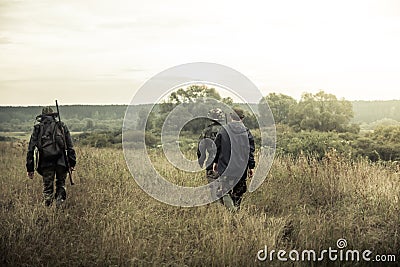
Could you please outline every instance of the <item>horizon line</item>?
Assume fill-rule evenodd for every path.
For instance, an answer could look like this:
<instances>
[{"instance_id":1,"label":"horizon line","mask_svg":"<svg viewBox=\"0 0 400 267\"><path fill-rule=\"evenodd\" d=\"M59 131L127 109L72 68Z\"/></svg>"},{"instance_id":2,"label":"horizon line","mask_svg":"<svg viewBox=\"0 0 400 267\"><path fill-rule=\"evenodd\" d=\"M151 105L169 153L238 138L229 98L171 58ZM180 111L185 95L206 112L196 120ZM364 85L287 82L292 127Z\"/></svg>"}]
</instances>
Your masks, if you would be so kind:
<instances>
[{"instance_id":1,"label":"horizon line","mask_svg":"<svg viewBox=\"0 0 400 267\"><path fill-rule=\"evenodd\" d=\"M67 104L62 104L58 106L127 106L131 104L127 103L129 104L123 103L72 103L74 104L69 103ZM31 105L17 104L0 104L0 107L39 107L48 106L48 104L39 104L35 105L35 104ZM383 99L367 100L351 100L343 99L352 102L383 102L396 101L400 101L400 99L389 99L381 100ZM134 105L145 105L158 104L162 104L160 103L139 103ZM255 104L259 104L257 103L251 103L235 102L232 104L251 104L249 105ZM295 101L299 102L298 100ZM337 99L340 100L342 99Z\"/></svg>"}]
</instances>

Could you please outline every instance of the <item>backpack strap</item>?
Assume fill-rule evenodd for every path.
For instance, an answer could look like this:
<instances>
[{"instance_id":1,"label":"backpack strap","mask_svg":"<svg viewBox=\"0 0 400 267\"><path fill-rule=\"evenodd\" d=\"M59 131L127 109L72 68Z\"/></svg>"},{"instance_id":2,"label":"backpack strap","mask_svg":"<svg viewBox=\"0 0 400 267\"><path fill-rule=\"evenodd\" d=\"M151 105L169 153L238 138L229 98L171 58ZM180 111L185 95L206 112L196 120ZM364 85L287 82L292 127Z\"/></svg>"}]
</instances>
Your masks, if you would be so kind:
<instances>
[{"instance_id":1,"label":"backpack strap","mask_svg":"<svg viewBox=\"0 0 400 267\"><path fill-rule=\"evenodd\" d=\"M43 126L43 122L42 122L40 123L39 124L39 129L38 144L38 149L41 150L42 148L42 137L44 128Z\"/></svg>"},{"instance_id":2,"label":"backpack strap","mask_svg":"<svg viewBox=\"0 0 400 267\"><path fill-rule=\"evenodd\" d=\"M58 123L59 122L55 121L53 131L52 138L54 149L56 148L56 136L57 128L56 130Z\"/></svg>"}]
</instances>

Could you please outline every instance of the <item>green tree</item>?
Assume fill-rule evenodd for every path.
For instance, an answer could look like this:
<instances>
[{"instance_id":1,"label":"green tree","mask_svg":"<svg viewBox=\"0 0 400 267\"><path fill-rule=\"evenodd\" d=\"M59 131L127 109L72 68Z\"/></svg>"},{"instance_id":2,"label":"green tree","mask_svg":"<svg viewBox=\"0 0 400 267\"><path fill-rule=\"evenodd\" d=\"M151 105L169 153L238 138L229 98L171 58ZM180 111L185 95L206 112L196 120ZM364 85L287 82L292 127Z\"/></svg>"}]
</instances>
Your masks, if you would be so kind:
<instances>
[{"instance_id":1,"label":"green tree","mask_svg":"<svg viewBox=\"0 0 400 267\"><path fill-rule=\"evenodd\" d=\"M335 95L326 93L323 90L315 94L304 93L299 103L291 108L289 114L289 125L293 127L296 130L314 130L326 132L333 131L344 132L350 129L354 130L354 127L350 125L350 121L353 116L352 104L344 99L338 100Z\"/></svg>"},{"instance_id":2,"label":"green tree","mask_svg":"<svg viewBox=\"0 0 400 267\"><path fill-rule=\"evenodd\" d=\"M224 98L223 97L222 102L229 106L232 106L233 104L233 99L230 97L225 97L227 98Z\"/></svg>"},{"instance_id":3,"label":"green tree","mask_svg":"<svg viewBox=\"0 0 400 267\"><path fill-rule=\"evenodd\" d=\"M276 124L289 124L289 115L290 109L294 107L297 103L295 99L287 95L281 94L271 93L259 100L259 111L261 119L266 120L271 120L270 113L265 105L267 103L272 113L274 120Z\"/></svg>"},{"instance_id":4,"label":"green tree","mask_svg":"<svg viewBox=\"0 0 400 267\"><path fill-rule=\"evenodd\" d=\"M185 89L181 88L173 92L169 95L168 99L161 103L157 109L157 116L154 120L156 129L160 129L168 115L177 105L181 105L179 114L176 114L169 118L170 120L171 126L177 126L182 121L190 118L194 115L203 114L207 114L208 110L216 107L218 100L228 105L233 103L233 99L229 97L223 99L215 88L210 88L205 85L192 85ZM190 131L197 134L201 131L209 120L200 118L199 118L186 124L183 129L185 131ZM201 105L190 105L194 103L198 103Z\"/></svg>"},{"instance_id":5,"label":"green tree","mask_svg":"<svg viewBox=\"0 0 400 267\"><path fill-rule=\"evenodd\" d=\"M182 88L178 89L176 92L171 93L168 100L169 103L177 104L188 103L194 103L200 101L205 101L202 99L207 98L211 98L217 100L221 100L221 97L215 88L210 88L205 85L190 85L186 90Z\"/></svg>"},{"instance_id":6,"label":"green tree","mask_svg":"<svg viewBox=\"0 0 400 267\"><path fill-rule=\"evenodd\" d=\"M245 111L245 116L243 120L244 125L249 128L251 129L255 129L259 128L257 118L254 113L247 111Z\"/></svg>"}]
</instances>

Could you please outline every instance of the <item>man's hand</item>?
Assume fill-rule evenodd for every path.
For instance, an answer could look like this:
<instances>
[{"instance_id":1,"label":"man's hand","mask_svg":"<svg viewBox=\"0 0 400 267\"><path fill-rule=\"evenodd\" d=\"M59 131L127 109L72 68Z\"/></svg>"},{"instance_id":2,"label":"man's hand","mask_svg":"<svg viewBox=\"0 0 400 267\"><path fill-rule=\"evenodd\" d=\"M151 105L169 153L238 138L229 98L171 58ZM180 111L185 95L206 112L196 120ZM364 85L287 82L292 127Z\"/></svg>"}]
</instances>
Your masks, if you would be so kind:
<instances>
[{"instance_id":1,"label":"man's hand","mask_svg":"<svg viewBox=\"0 0 400 267\"><path fill-rule=\"evenodd\" d=\"M28 178L33 179L34 175L34 172L27 172L27 174Z\"/></svg>"},{"instance_id":2,"label":"man's hand","mask_svg":"<svg viewBox=\"0 0 400 267\"><path fill-rule=\"evenodd\" d=\"M202 169L204 162L205 161L200 158L198 160L199 167L200 166Z\"/></svg>"},{"instance_id":3,"label":"man's hand","mask_svg":"<svg viewBox=\"0 0 400 267\"><path fill-rule=\"evenodd\" d=\"M219 164L215 163L213 165L213 171L216 172L217 172L218 165Z\"/></svg>"},{"instance_id":4,"label":"man's hand","mask_svg":"<svg viewBox=\"0 0 400 267\"><path fill-rule=\"evenodd\" d=\"M75 171L75 167L70 167L70 171L73 172L71 171Z\"/></svg>"},{"instance_id":5,"label":"man's hand","mask_svg":"<svg viewBox=\"0 0 400 267\"><path fill-rule=\"evenodd\" d=\"M251 178L253 177L254 173L254 169L249 169L248 173L248 177Z\"/></svg>"}]
</instances>

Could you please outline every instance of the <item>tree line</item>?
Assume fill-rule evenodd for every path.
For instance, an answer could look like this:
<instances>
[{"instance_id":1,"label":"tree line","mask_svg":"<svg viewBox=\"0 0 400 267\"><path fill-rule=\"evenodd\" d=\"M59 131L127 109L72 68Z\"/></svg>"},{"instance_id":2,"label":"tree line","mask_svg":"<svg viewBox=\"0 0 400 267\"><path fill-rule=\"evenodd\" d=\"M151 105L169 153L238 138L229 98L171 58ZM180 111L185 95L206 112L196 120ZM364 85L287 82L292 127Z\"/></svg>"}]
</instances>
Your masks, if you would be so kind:
<instances>
[{"instance_id":1,"label":"tree line","mask_svg":"<svg viewBox=\"0 0 400 267\"><path fill-rule=\"evenodd\" d=\"M355 113L351 102L344 99L337 99L335 95L329 94L321 91L315 94L304 93L299 102L291 97L283 94L270 93L260 101L260 116L268 116L269 113L262 109L267 108L261 103L268 103L273 115L277 129L277 153L288 154L297 157L301 155L312 155L320 158L324 157L326 153L333 150L351 157L366 157L373 161L385 160L386 161L400 161L400 126L396 121L392 119L395 123L376 125L373 131L360 132L360 125L354 122ZM375 110L371 112L377 114L381 113ZM397 107L393 106L389 110L393 110ZM388 103L393 105L393 100ZM381 105L381 101L376 102Z\"/></svg>"},{"instance_id":2,"label":"tree line","mask_svg":"<svg viewBox=\"0 0 400 267\"><path fill-rule=\"evenodd\" d=\"M160 132L165 120L172 110L179 105L181 109L179 113L169 117L172 126L178 125L184 118L189 118L194 114L206 114L207 110L215 107L216 103L222 103L230 107L239 106L245 110L246 116L243 124L252 129L271 126L258 124L259 120L275 123L277 131L276 145L278 153L288 154L297 157L301 155L313 155L321 158L329 151L333 150L355 157L367 157L371 160L400 160L400 123L397 119L399 115L400 101L361 101L351 102L344 99L339 99L334 95L321 91L315 94L309 93L304 93L299 101L285 94L270 93L261 99L258 104L233 103L232 99L228 97L222 98L217 90L203 85L192 85L185 88L181 88L171 93L165 100L154 106L148 118L145 113L149 106L139 105L133 106L133 136L138 136L134 130L146 127L146 142L153 147L160 144ZM63 119L68 125L72 132L85 132L74 137L83 144L100 147L112 145L121 146L121 131L126 105L72 105L60 107ZM0 107L0 131L31 131L36 115L40 114L41 107ZM184 143L191 149L198 136L209 120L205 118L199 118L188 123L182 128ZM261 138L259 131L254 131L255 139L259 142ZM372 128L364 127L368 123ZM191 105L194 103L201 103L201 105ZM379 107L379 113L374 107ZM268 102L268 107L263 104ZM265 110L269 107L271 111Z\"/></svg>"},{"instance_id":3,"label":"tree line","mask_svg":"<svg viewBox=\"0 0 400 267\"><path fill-rule=\"evenodd\" d=\"M62 115L62 119L69 123L74 131L97 130L117 129L121 127L127 105L66 105L60 107ZM353 115L349 122L360 125L361 129L372 130L380 125L396 125L400 124L400 100L392 100L388 101L347 101L347 110L351 105ZM30 106L26 107L14 106L0 106L0 131L6 132L21 131L30 131L35 121L35 117L40 114L42 106ZM275 117L275 122L279 123L283 122L287 124L289 119L288 106L298 102L291 97L281 94L271 93L260 101L268 100L271 109ZM310 112L310 101L301 101L303 107L298 107L297 116L293 110L292 124L301 117L303 112ZM175 101L187 101L194 95L186 94L182 94L182 88L180 97L178 91L171 99ZM313 128L316 121L312 118L304 120L302 128ZM250 103L249 105L256 114L266 114L262 111L258 111L257 103ZM207 96L219 98L215 89ZM138 110L137 115L144 105L140 105L132 107ZM233 104L232 99L226 98L223 102ZM304 98L312 98L312 94L306 93ZM349 115L346 111L344 116ZM333 127L326 125L322 127ZM320 111L320 116L323 116Z\"/></svg>"}]
</instances>

